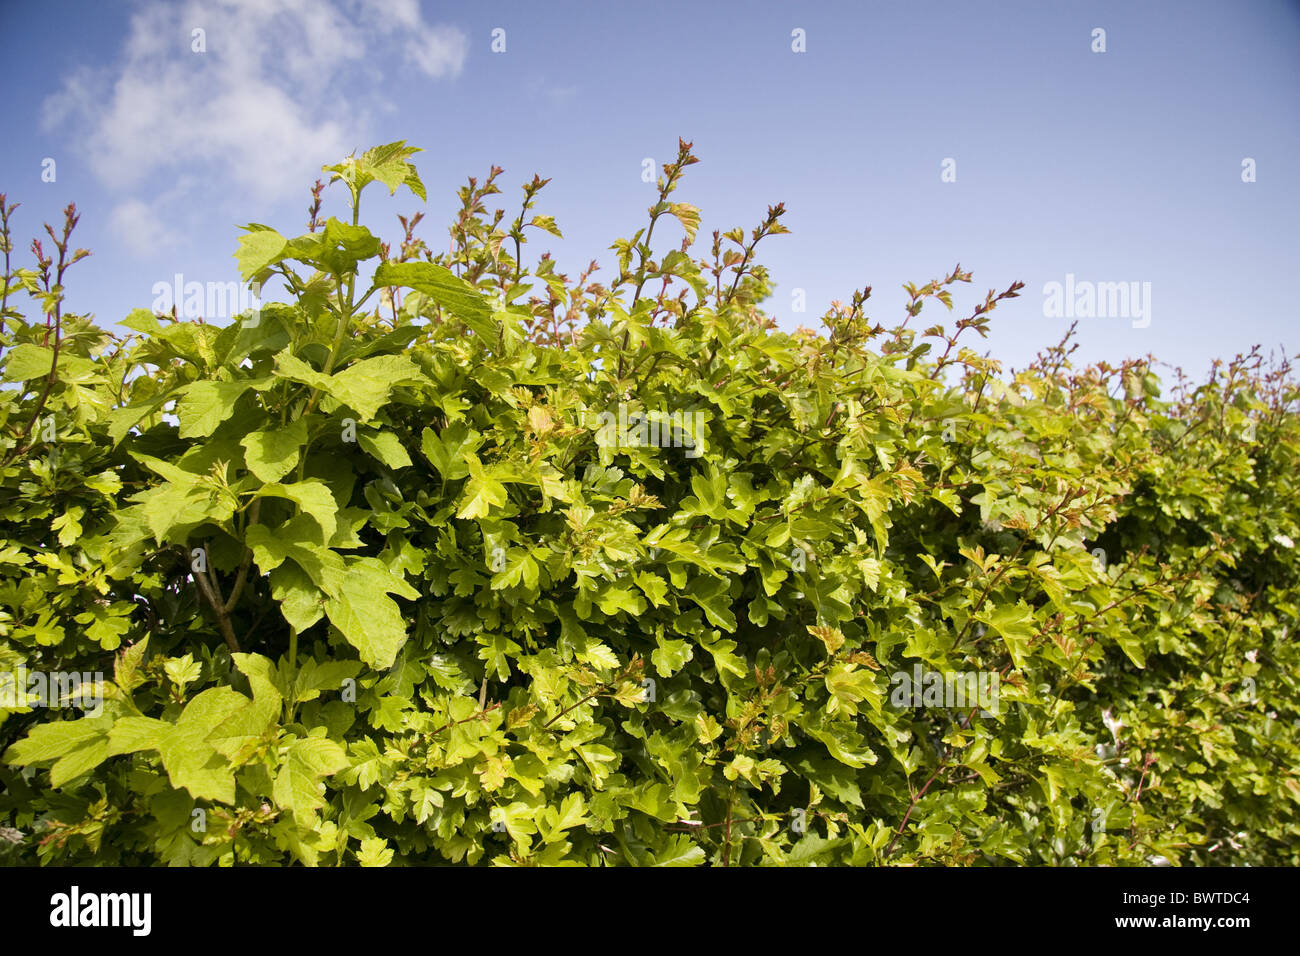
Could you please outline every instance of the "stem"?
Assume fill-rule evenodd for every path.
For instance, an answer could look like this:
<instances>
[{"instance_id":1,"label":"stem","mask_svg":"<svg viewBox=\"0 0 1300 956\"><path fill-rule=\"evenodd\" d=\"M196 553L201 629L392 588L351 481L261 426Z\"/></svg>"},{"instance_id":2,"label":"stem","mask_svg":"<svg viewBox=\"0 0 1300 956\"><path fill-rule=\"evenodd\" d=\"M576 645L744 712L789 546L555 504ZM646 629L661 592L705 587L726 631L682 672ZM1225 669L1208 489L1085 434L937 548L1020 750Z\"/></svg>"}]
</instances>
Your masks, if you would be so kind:
<instances>
[{"instance_id":1,"label":"stem","mask_svg":"<svg viewBox=\"0 0 1300 956\"><path fill-rule=\"evenodd\" d=\"M588 695L565 709L545 723L542 729L545 729L565 715L583 704L603 694L607 688L604 687Z\"/></svg>"},{"instance_id":2,"label":"stem","mask_svg":"<svg viewBox=\"0 0 1300 956\"><path fill-rule=\"evenodd\" d=\"M343 299L343 282L336 276L336 280L339 303L339 324L332 343L329 356L322 371L325 376L332 374L337 358L339 349L356 313L354 302L355 279L356 275L355 271L346 278L346 303ZM297 471L298 481L302 480L311 442L310 433L308 439L302 449ZM304 418L315 409L321 395L321 389L315 388L303 413ZM353 225L358 225L359 209L359 195L354 189L353 216ZM366 299L374 290L373 286L366 295Z\"/></svg>"},{"instance_id":3,"label":"stem","mask_svg":"<svg viewBox=\"0 0 1300 956\"><path fill-rule=\"evenodd\" d=\"M883 855L886 859L892 852L894 846L906 825L916 805L936 778L938 774L946 765L946 756L938 765L917 794L913 797L901 822Z\"/></svg>"},{"instance_id":4,"label":"stem","mask_svg":"<svg viewBox=\"0 0 1300 956\"><path fill-rule=\"evenodd\" d=\"M232 653L239 653L241 649L231 623L229 615L209 580L206 572L194 571L194 578L201 594L210 606L217 618L218 627L228 647Z\"/></svg>"},{"instance_id":5,"label":"stem","mask_svg":"<svg viewBox=\"0 0 1300 956\"><path fill-rule=\"evenodd\" d=\"M502 706L501 702L497 702L484 708L479 712L461 720L447 723L424 735L426 740L447 729L482 718L491 712L496 710Z\"/></svg>"},{"instance_id":6,"label":"stem","mask_svg":"<svg viewBox=\"0 0 1300 956\"><path fill-rule=\"evenodd\" d=\"M731 831L733 804L735 787L733 782L728 794L727 811L725 825L724 854L723 867L729 867L730 863L731 837Z\"/></svg>"},{"instance_id":7,"label":"stem","mask_svg":"<svg viewBox=\"0 0 1300 956\"><path fill-rule=\"evenodd\" d=\"M6 197L0 193L0 242L3 242L4 254L4 272L0 280L0 337L6 331L5 314L9 292L9 281L11 277L11 255L12 243L10 238L9 217L19 204L6 206Z\"/></svg>"},{"instance_id":8,"label":"stem","mask_svg":"<svg viewBox=\"0 0 1300 956\"><path fill-rule=\"evenodd\" d=\"M252 550L248 549L240 566L235 583L232 589L230 597L224 605L224 609L227 614L232 611L246 584L253 555ZM245 529L252 524L257 523L260 513L260 503L262 499L258 498L252 502L245 525Z\"/></svg>"},{"instance_id":9,"label":"stem","mask_svg":"<svg viewBox=\"0 0 1300 956\"><path fill-rule=\"evenodd\" d=\"M52 366L33 414L17 438L14 448L6 457L4 463L8 462L11 457L26 454L30 449L31 445L19 446L27 437L32 427L38 420L46 405L52 387L57 377L58 363L61 341L61 319L59 307L56 305L54 320L54 343L52 349Z\"/></svg>"}]
</instances>

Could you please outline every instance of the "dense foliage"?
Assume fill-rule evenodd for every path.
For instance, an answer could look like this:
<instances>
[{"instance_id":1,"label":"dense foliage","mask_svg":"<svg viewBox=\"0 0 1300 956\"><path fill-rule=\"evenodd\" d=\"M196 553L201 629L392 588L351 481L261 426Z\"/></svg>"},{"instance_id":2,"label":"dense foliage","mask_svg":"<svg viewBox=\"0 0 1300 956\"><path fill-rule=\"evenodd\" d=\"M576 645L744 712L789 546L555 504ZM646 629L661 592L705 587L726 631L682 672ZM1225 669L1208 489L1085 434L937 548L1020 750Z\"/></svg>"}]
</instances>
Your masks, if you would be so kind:
<instances>
[{"instance_id":1,"label":"dense foliage","mask_svg":"<svg viewBox=\"0 0 1300 956\"><path fill-rule=\"evenodd\" d=\"M967 864L1300 863L1296 617L1300 429L1290 368L1245 355L1165 397L1148 361L1074 368L1068 336L1014 376L963 343L1020 284L989 296L951 330L907 324L971 276L962 270L907 292L907 323L889 331L866 316L868 288L824 317L830 335L781 332L758 308L772 288L754 247L783 230L779 204L755 230L714 233L706 254L693 257L699 210L671 198L694 157L686 143L661 177L648 227L615 244L620 273L607 285L522 260L527 237L559 229L532 209L545 180L526 183L518 215L488 209L500 170L463 188L449 253L433 254L407 219L396 251L360 223L360 193L372 183L426 195L400 142L326 168L350 201L351 221L321 220L322 183L314 189L308 233L291 239L260 223L247 226L236 253L245 280L281 280L291 294L222 326L135 310L120 336L62 308L75 210L31 269L10 267L12 210L1 196L5 260L0 417L0 673L104 675L38 707L20 690L0 707L0 862L126 864ZM974 675L997 699L899 698L899 675ZM685 238L663 256L650 246L670 228ZM43 309L32 321L13 305L25 290Z\"/></svg>"}]
</instances>

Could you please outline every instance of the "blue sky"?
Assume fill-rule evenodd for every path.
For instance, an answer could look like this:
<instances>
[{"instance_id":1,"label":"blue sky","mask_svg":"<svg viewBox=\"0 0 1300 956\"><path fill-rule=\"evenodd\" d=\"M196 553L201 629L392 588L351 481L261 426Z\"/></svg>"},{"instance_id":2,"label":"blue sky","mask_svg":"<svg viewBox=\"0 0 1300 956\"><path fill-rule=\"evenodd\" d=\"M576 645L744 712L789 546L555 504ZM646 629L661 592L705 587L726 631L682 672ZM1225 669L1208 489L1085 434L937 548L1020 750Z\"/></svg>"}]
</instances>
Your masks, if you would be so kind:
<instances>
[{"instance_id":1,"label":"blue sky","mask_svg":"<svg viewBox=\"0 0 1300 956\"><path fill-rule=\"evenodd\" d=\"M425 3L372 0L17 3L0 0L0 54L7 135L0 149L0 190L22 205L14 219L17 259L29 265L28 241L71 200L83 214L76 243L94 250L70 275L69 306L109 324L152 302L155 282L230 281L239 224L258 220L293 236L305 230L308 189L325 162L398 138L427 150L414 158L430 193L421 234L436 248L446 244L458 185L498 164L508 209L534 172L553 178L536 210L556 216L565 239L536 235L529 252L551 250L571 277L594 257L612 273L610 243L642 226L655 188L641 179L642 160L671 161L678 137L693 141L699 158L674 197L702 208L699 256L712 229L755 225L773 202L784 201L791 235L766 239L760 255L777 285L765 307L784 327L815 326L830 302L871 284L870 317L891 326L902 320L905 282L923 283L961 264L975 279L959 289L951 316L935 304L921 317L945 320L1019 279L1027 288L994 313L992 334L979 347L1017 368L1060 337L1072 319L1050 314L1048 283L1137 283L1128 314L1080 317L1079 360L1113 362L1150 353L1200 378L1213 357L1229 357L1256 344L1297 353L1299 308L1290 285L1300 264L1300 3L1277 0L1223 2L591 3ZM414 196L370 190L362 220L391 240L399 234L395 214L422 208ZM345 214L339 187L327 192L326 214ZM205 29L206 53L191 52L194 28ZM42 182L44 159L55 159L56 181ZM505 53L491 51L496 28L505 30ZM794 312L794 289L805 290L807 312ZM795 29L804 30L806 52L792 51ZM1245 159L1254 160L1255 182L1242 182ZM1096 29L1105 30L1105 52L1093 52ZM955 181L944 182L945 160L955 161ZM667 228L660 252L681 240Z\"/></svg>"}]
</instances>

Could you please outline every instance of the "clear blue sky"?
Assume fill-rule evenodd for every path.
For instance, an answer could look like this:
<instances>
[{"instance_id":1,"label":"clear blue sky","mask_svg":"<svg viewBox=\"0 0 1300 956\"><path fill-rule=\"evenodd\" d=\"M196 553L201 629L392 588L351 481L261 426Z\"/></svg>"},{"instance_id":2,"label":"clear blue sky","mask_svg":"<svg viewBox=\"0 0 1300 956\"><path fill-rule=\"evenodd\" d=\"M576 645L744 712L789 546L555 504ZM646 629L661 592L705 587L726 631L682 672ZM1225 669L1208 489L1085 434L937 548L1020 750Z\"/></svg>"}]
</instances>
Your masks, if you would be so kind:
<instances>
[{"instance_id":1,"label":"clear blue sky","mask_svg":"<svg viewBox=\"0 0 1300 956\"><path fill-rule=\"evenodd\" d=\"M537 210L555 215L566 239L535 238L531 253L551 249L570 276L595 257L612 270L611 242L642 225L654 187L641 181L641 160L670 161L678 136L694 141L699 158L675 198L702 207L701 247L711 229L755 225L772 202L785 201L792 235L767 240L761 255L778 288L766 307L787 328L814 326L830 302L871 284L871 317L891 326L902 318L902 283L940 277L959 262L975 279L956 296L959 310L1019 278L1026 291L998 309L985 350L1016 367L1059 338L1070 320L1045 314L1045 283L1150 282L1149 326L1123 317L1081 318L1081 359L1111 361L1151 353L1200 377L1212 357L1228 357L1253 345L1300 351L1294 283L1300 264L1300 4L1281 0L1139 2L653 3L442 3L380 0L24 3L0 0L0 57L6 132L0 151L0 190L23 204L15 219L19 262L29 264L28 241L71 200L83 214L76 241L95 252L70 275L70 306L110 323L152 302L155 282L233 280L237 225L259 220L292 235L304 231L309 188L322 164L379 143L403 138L427 151L415 157L429 192L423 236L444 246L458 186L497 163L510 208L534 171L553 178ZM397 235L395 213L415 211L418 199L374 193L362 218L388 239ZM207 53L191 52L192 29L205 29ZM791 311L794 288L807 290L807 313ZM493 28L505 29L506 52L491 52ZM1255 160L1257 182L1242 183L1242 160ZM56 160L56 182L42 182L42 160ZM956 182L941 182L941 163L956 160ZM790 49L795 28L806 30L806 53ZM1095 28L1105 29L1106 53L1092 52ZM337 189L325 213L344 214ZM665 229L663 250L681 236Z\"/></svg>"}]
</instances>

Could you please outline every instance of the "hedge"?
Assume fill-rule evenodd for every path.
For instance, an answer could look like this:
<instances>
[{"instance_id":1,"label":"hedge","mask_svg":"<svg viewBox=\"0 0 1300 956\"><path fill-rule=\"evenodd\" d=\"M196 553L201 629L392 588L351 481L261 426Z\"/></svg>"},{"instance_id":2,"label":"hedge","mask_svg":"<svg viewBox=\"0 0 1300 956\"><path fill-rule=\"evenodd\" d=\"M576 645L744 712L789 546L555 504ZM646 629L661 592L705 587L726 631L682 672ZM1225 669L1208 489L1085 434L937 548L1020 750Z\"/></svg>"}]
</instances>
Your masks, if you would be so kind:
<instances>
[{"instance_id":1,"label":"hedge","mask_svg":"<svg viewBox=\"0 0 1300 956\"><path fill-rule=\"evenodd\" d=\"M1300 433L1291 365L1253 353L1215 364L1204 383L1159 381L1151 359L1075 367L1071 333L1013 375L969 345L1022 284L990 292L967 317L919 330L922 308L950 310L964 270L906 290L906 320L890 330L867 316L869 287L827 312L825 333L781 330L759 307L774 288L755 247L785 230L779 204L757 226L698 237L700 210L672 198L694 158L688 142L664 169L647 226L615 244L618 274L605 286L592 266L573 282L547 254L525 263L524 244L560 229L533 208L547 180L525 182L518 214L490 208L501 169L462 188L449 253L434 253L407 218L395 249L360 223L361 193L373 184L426 198L409 146L395 142L324 168L347 197L352 220L321 219L323 182L314 187L308 232L292 239L261 223L245 226L235 255L245 282L282 282L288 294L218 325L137 308L114 331L64 309L65 272L86 252L73 248L74 207L32 268L11 267L11 205L0 195L5 257L0 408L0 863L99 865L988 865L1295 864L1300 861L1296 540ZM40 308L31 320L14 305L25 291Z\"/></svg>"}]
</instances>

